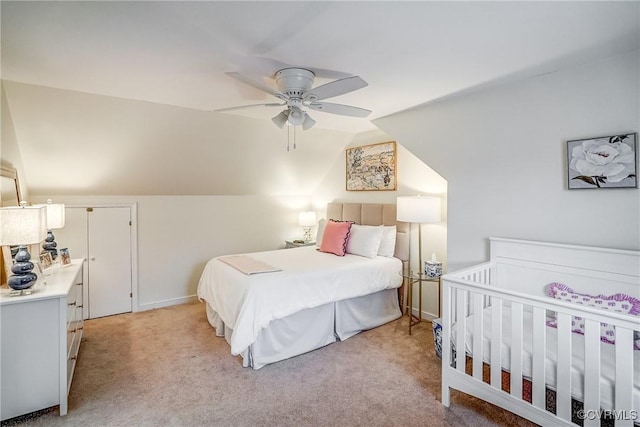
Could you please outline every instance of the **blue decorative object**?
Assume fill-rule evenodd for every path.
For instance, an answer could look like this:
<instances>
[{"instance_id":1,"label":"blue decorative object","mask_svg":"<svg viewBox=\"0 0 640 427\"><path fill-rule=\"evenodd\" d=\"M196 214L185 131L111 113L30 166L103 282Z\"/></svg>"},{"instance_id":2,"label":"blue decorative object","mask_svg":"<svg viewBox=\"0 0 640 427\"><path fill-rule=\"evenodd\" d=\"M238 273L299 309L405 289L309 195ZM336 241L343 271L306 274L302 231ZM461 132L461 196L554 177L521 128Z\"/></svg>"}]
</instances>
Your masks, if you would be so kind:
<instances>
[{"instance_id":1,"label":"blue decorative object","mask_svg":"<svg viewBox=\"0 0 640 427\"><path fill-rule=\"evenodd\" d=\"M57 259L58 252L56 248L57 248L57 242L55 242L55 237L51 229L50 228L47 232L47 236L44 241L42 245L43 251L49 252L50 253L53 260Z\"/></svg>"},{"instance_id":2,"label":"blue decorative object","mask_svg":"<svg viewBox=\"0 0 640 427\"><path fill-rule=\"evenodd\" d=\"M11 270L14 274L8 278L8 286L15 290L23 290L29 288L34 285L37 279L37 275L31 271L35 265L30 260L30 255L26 246L20 245L18 251L15 256L15 263L11 266Z\"/></svg>"},{"instance_id":3,"label":"blue decorative object","mask_svg":"<svg viewBox=\"0 0 640 427\"><path fill-rule=\"evenodd\" d=\"M8 278L8 284L12 289L17 290L22 290L27 289L34 285L37 280L37 274L30 272L29 273L21 274L20 275L14 274Z\"/></svg>"},{"instance_id":4,"label":"blue decorative object","mask_svg":"<svg viewBox=\"0 0 640 427\"><path fill-rule=\"evenodd\" d=\"M434 337L435 352L437 357L440 358L442 357L442 330L441 319L437 318L432 320L433 333Z\"/></svg>"}]
</instances>

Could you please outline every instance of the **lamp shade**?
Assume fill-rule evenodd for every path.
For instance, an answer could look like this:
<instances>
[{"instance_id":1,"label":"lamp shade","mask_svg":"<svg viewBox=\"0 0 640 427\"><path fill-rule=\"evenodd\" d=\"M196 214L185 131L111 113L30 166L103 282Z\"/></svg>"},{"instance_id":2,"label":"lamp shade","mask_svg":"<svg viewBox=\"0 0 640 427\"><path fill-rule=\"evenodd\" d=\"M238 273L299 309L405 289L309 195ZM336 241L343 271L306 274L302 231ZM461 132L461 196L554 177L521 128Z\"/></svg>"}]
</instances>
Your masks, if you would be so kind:
<instances>
[{"instance_id":1,"label":"lamp shade","mask_svg":"<svg viewBox=\"0 0 640 427\"><path fill-rule=\"evenodd\" d=\"M316 223L316 213L313 211L303 211L305 212L300 212L298 218L299 225L303 227L311 227L315 225Z\"/></svg>"},{"instance_id":2,"label":"lamp shade","mask_svg":"<svg viewBox=\"0 0 640 427\"><path fill-rule=\"evenodd\" d=\"M47 214L47 229L56 229L63 228L65 224L65 204L56 204L52 203L50 198L45 205L32 205L38 207L45 207Z\"/></svg>"},{"instance_id":3,"label":"lamp shade","mask_svg":"<svg viewBox=\"0 0 640 427\"><path fill-rule=\"evenodd\" d=\"M299 108L297 107L291 107L289 111L288 118L289 123L294 126L301 125L305 122L306 113Z\"/></svg>"},{"instance_id":4,"label":"lamp shade","mask_svg":"<svg viewBox=\"0 0 640 427\"><path fill-rule=\"evenodd\" d=\"M273 123L277 126L282 129L286 123L288 119L288 110L284 110L277 115L272 118Z\"/></svg>"},{"instance_id":5,"label":"lamp shade","mask_svg":"<svg viewBox=\"0 0 640 427\"><path fill-rule=\"evenodd\" d=\"M441 200L439 197L427 196L405 196L397 198L397 221L416 223L436 223L441 221Z\"/></svg>"},{"instance_id":6,"label":"lamp shade","mask_svg":"<svg viewBox=\"0 0 640 427\"><path fill-rule=\"evenodd\" d=\"M303 130L306 130L314 126L316 122L315 120L311 118L308 114L305 114L305 118L303 123L302 126Z\"/></svg>"},{"instance_id":7,"label":"lamp shade","mask_svg":"<svg viewBox=\"0 0 640 427\"><path fill-rule=\"evenodd\" d=\"M45 207L31 207L10 207L0 208L0 245L6 246L35 244L44 240L47 234L47 216Z\"/></svg>"}]
</instances>

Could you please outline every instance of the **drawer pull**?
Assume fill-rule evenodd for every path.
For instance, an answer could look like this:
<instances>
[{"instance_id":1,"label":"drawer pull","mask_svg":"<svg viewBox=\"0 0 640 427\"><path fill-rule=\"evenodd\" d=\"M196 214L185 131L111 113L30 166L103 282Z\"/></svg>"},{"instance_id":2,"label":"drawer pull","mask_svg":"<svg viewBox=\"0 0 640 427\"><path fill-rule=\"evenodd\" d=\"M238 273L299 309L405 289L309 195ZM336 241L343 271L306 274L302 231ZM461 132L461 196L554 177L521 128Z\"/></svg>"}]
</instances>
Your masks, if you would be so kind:
<instances>
[{"instance_id":1,"label":"drawer pull","mask_svg":"<svg viewBox=\"0 0 640 427\"><path fill-rule=\"evenodd\" d=\"M70 303L68 303L68 306L75 306L76 304L75 300L74 302Z\"/></svg>"},{"instance_id":2,"label":"drawer pull","mask_svg":"<svg viewBox=\"0 0 640 427\"><path fill-rule=\"evenodd\" d=\"M79 305L76 307L80 308L83 308L83 305Z\"/></svg>"},{"instance_id":3,"label":"drawer pull","mask_svg":"<svg viewBox=\"0 0 640 427\"><path fill-rule=\"evenodd\" d=\"M75 356L70 357L69 360L76 360L77 358L77 356L73 355Z\"/></svg>"},{"instance_id":4,"label":"drawer pull","mask_svg":"<svg viewBox=\"0 0 640 427\"><path fill-rule=\"evenodd\" d=\"M76 328L79 330L83 330L83 327L78 327L80 328Z\"/></svg>"},{"instance_id":5,"label":"drawer pull","mask_svg":"<svg viewBox=\"0 0 640 427\"><path fill-rule=\"evenodd\" d=\"M73 328L75 329L69 330L69 333L75 333L77 329Z\"/></svg>"}]
</instances>

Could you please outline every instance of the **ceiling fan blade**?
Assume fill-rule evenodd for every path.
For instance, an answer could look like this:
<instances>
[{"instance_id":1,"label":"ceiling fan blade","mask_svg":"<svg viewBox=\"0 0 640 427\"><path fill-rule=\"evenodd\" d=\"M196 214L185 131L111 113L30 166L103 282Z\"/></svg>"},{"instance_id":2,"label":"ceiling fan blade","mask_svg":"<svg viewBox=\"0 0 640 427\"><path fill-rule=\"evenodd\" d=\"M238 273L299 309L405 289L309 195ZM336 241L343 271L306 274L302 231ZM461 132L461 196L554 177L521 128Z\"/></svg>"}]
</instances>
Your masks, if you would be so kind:
<instances>
[{"instance_id":1,"label":"ceiling fan blade","mask_svg":"<svg viewBox=\"0 0 640 427\"><path fill-rule=\"evenodd\" d=\"M346 78L327 83L323 85L311 89L305 98L315 101L337 96L366 87L368 83L358 76L354 76Z\"/></svg>"},{"instance_id":2,"label":"ceiling fan blade","mask_svg":"<svg viewBox=\"0 0 640 427\"><path fill-rule=\"evenodd\" d=\"M366 117L372 112L366 109L340 104L321 102L308 104L308 108L319 111L334 114L357 117Z\"/></svg>"},{"instance_id":3,"label":"ceiling fan blade","mask_svg":"<svg viewBox=\"0 0 640 427\"><path fill-rule=\"evenodd\" d=\"M280 92L261 82L251 78L243 74L236 72L227 72L226 74L240 81L257 89L268 93L274 96L283 100L287 99L286 95L285 95Z\"/></svg>"},{"instance_id":4,"label":"ceiling fan blade","mask_svg":"<svg viewBox=\"0 0 640 427\"><path fill-rule=\"evenodd\" d=\"M270 107L283 106L287 104L285 103L268 103L264 104L255 104L240 106L231 107L214 110L214 111L219 112L223 112L236 110L255 107Z\"/></svg>"}]
</instances>

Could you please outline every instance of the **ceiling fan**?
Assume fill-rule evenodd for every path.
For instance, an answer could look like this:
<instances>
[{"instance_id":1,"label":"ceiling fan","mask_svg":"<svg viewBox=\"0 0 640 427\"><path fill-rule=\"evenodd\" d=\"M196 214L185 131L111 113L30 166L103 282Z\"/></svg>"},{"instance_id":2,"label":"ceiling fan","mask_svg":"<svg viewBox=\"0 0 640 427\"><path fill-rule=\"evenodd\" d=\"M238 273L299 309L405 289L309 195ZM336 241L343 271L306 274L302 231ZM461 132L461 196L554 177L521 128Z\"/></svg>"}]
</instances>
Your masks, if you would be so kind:
<instances>
[{"instance_id":1,"label":"ceiling fan","mask_svg":"<svg viewBox=\"0 0 640 427\"><path fill-rule=\"evenodd\" d=\"M367 117L372 111L365 109L336 103L320 102L325 99L348 93L365 87L369 84L357 75L340 79L312 88L315 75L313 71L303 68L288 67L277 71L274 76L278 90L271 87L259 81L237 72L230 72L226 74L250 86L270 94L283 101L282 103L270 103L249 105L220 109L215 111L228 111L259 106L273 107L280 106L287 107L271 119L278 127L283 128L287 122L292 126L301 125L305 131L310 128L317 122L307 114L307 109L315 110L340 115L356 117Z\"/></svg>"}]
</instances>

